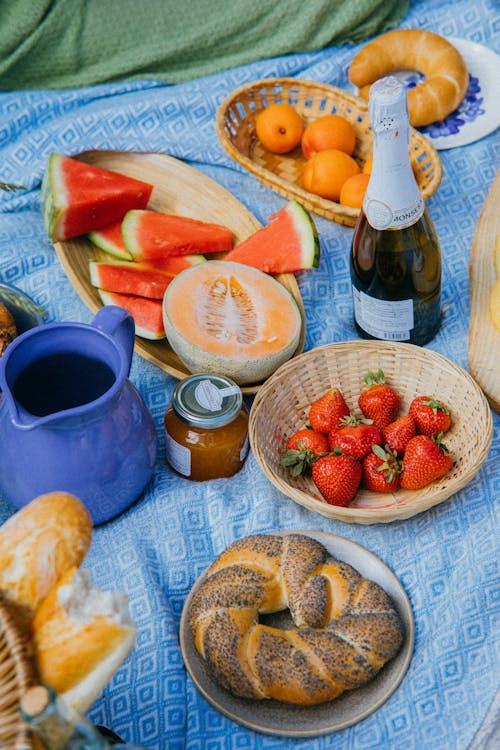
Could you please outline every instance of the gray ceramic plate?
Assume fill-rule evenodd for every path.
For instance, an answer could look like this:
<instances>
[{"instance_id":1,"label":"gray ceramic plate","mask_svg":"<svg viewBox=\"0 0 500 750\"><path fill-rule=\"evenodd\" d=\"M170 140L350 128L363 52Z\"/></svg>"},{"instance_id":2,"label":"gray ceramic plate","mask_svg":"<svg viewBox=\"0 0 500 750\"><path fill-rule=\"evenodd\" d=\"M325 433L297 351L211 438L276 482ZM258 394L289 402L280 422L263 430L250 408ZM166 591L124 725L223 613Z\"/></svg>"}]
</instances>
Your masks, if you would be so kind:
<instances>
[{"instance_id":1,"label":"gray ceramic plate","mask_svg":"<svg viewBox=\"0 0 500 750\"><path fill-rule=\"evenodd\" d=\"M253 730L266 734L297 738L323 735L342 730L362 720L375 711L389 698L402 681L412 657L414 642L414 620L408 597L396 576L378 557L361 546L344 538L327 533L310 531L293 531L313 537L322 543L334 557L350 564L364 576L378 583L391 596L404 625L405 631L405 640L397 656L380 671L373 681L361 688L345 693L334 701L311 707L301 707L273 701L254 701L236 697L218 685L209 672L204 661L196 651L188 623L188 614L192 597L204 578L204 573L195 583L185 603L180 626L180 643L185 665L199 691L212 706L232 720ZM266 617L266 623L284 628L287 615L281 614Z\"/></svg>"},{"instance_id":2,"label":"gray ceramic plate","mask_svg":"<svg viewBox=\"0 0 500 750\"><path fill-rule=\"evenodd\" d=\"M32 328L44 323L45 310L38 305L27 295L22 291L14 286L0 282L0 300L11 313L16 323L17 331L19 335Z\"/></svg>"}]
</instances>

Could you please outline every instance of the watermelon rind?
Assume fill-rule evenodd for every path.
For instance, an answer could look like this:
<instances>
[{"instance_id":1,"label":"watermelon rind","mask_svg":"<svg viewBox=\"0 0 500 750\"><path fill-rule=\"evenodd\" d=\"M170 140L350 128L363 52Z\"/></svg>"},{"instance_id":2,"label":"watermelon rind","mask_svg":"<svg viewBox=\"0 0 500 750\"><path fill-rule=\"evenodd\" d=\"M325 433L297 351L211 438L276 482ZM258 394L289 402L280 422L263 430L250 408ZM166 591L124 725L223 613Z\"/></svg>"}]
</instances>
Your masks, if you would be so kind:
<instances>
[{"instance_id":1,"label":"watermelon rind","mask_svg":"<svg viewBox=\"0 0 500 750\"><path fill-rule=\"evenodd\" d=\"M301 270L305 270L319 267L320 261L320 242L316 226L309 212L299 203L295 201L291 201L287 207L287 211L294 217L294 223L297 231L301 239L301 251L300 260Z\"/></svg>"},{"instance_id":2,"label":"watermelon rind","mask_svg":"<svg viewBox=\"0 0 500 750\"><path fill-rule=\"evenodd\" d=\"M41 193L41 203L43 220L49 236L52 241L59 235L59 226L64 216L64 210L67 204L67 197L63 182L60 177L61 175L61 164L63 157L59 154L52 152L49 157L45 173L42 180ZM57 206L54 199L57 195Z\"/></svg>"},{"instance_id":3,"label":"watermelon rind","mask_svg":"<svg viewBox=\"0 0 500 750\"><path fill-rule=\"evenodd\" d=\"M127 251L125 247L120 247L103 234L103 230L95 230L87 235L90 241L96 246L113 257L125 261L132 261L132 255Z\"/></svg>"}]
</instances>

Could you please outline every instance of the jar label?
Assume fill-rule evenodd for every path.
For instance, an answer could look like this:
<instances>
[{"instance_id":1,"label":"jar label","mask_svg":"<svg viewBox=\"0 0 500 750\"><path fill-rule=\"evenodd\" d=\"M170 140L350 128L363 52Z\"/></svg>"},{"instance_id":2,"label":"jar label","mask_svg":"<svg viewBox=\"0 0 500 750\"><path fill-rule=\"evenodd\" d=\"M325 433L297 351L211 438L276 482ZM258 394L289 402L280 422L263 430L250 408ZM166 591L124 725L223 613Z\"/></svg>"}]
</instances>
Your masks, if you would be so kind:
<instances>
[{"instance_id":1,"label":"jar label","mask_svg":"<svg viewBox=\"0 0 500 750\"><path fill-rule=\"evenodd\" d=\"M195 399L200 406L210 412L216 412L221 410L223 398L240 393L240 388L236 385L227 387L220 389L208 378L197 383L194 393Z\"/></svg>"},{"instance_id":2,"label":"jar label","mask_svg":"<svg viewBox=\"0 0 500 750\"><path fill-rule=\"evenodd\" d=\"M382 340L403 341L410 339L410 332L414 326L414 311L412 299L393 301L381 300L370 296L353 286L354 317L358 325L367 333Z\"/></svg>"},{"instance_id":3,"label":"jar label","mask_svg":"<svg viewBox=\"0 0 500 750\"><path fill-rule=\"evenodd\" d=\"M191 476L191 454L190 450L176 441L166 431L166 458L171 467L179 473L187 477Z\"/></svg>"}]
</instances>

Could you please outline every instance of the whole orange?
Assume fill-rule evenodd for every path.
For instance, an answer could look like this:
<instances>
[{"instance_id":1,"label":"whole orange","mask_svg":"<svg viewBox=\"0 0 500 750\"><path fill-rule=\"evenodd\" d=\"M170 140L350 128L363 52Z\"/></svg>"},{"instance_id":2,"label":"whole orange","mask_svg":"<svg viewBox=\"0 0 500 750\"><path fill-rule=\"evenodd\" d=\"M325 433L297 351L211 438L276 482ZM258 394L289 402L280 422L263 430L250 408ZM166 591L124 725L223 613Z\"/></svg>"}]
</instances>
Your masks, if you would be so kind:
<instances>
[{"instance_id":1,"label":"whole orange","mask_svg":"<svg viewBox=\"0 0 500 750\"><path fill-rule=\"evenodd\" d=\"M353 125L345 118L339 115L329 114L318 118L309 124L304 131L301 142L302 150L307 160L315 153L330 149L337 149L351 155L355 147L356 137Z\"/></svg>"},{"instance_id":2,"label":"whole orange","mask_svg":"<svg viewBox=\"0 0 500 750\"><path fill-rule=\"evenodd\" d=\"M339 202L343 205L349 206L355 208L361 208L370 177L370 175L365 173L360 173L352 176L345 181L341 189Z\"/></svg>"},{"instance_id":3,"label":"whole orange","mask_svg":"<svg viewBox=\"0 0 500 750\"><path fill-rule=\"evenodd\" d=\"M372 170L372 166L373 162L372 158L368 158L364 163L362 168L362 172L366 174L371 174Z\"/></svg>"},{"instance_id":4,"label":"whole orange","mask_svg":"<svg viewBox=\"0 0 500 750\"><path fill-rule=\"evenodd\" d=\"M304 129L304 124L299 114L291 105L284 103L270 104L256 117L256 133L259 140L266 149L273 153L281 154L289 152L299 145Z\"/></svg>"},{"instance_id":5,"label":"whole orange","mask_svg":"<svg viewBox=\"0 0 500 750\"><path fill-rule=\"evenodd\" d=\"M360 172L360 168L355 160L344 152L337 149L330 149L313 154L310 159L306 162L303 173L303 182L305 189L313 193L337 202L339 201L342 186L348 178Z\"/></svg>"}]
</instances>

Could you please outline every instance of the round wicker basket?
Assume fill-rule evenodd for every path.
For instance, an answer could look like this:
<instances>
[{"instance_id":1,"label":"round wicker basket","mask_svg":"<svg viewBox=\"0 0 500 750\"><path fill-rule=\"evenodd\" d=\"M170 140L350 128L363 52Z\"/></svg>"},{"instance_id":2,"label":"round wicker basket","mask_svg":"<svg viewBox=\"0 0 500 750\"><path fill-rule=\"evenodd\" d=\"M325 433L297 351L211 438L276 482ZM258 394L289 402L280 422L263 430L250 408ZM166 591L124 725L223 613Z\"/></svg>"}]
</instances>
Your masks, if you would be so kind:
<instances>
[{"instance_id":1,"label":"round wicker basket","mask_svg":"<svg viewBox=\"0 0 500 750\"><path fill-rule=\"evenodd\" d=\"M256 396L250 412L249 435L253 452L264 473L279 490L296 502L317 513L344 521L366 524L389 522L413 516L445 500L469 483L481 466L489 451L493 434L492 416L487 400L477 384L461 367L433 351L408 344L365 341L351 341L327 345L307 352L284 364L266 382ZM418 395L432 395L451 408L453 424L444 441L454 460L452 468L448 474L419 491L399 490L393 494L374 493L362 488L348 507L331 506L321 497L309 476L293 477L290 470L281 466L280 461L288 438L297 430L307 425L309 406L332 386L339 387L353 413L360 414L357 404L358 395L365 386L363 380L366 371L382 369L388 383L394 386L402 398L401 414L407 413L411 400Z\"/></svg>"},{"instance_id":2,"label":"round wicker basket","mask_svg":"<svg viewBox=\"0 0 500 750\"><path fill-rule=\"evenodd\" d=\"M20 718L18 708L20 699L26 690L37 682L28 649L28 639L22 633L15 621L6 600L2 596L0 591L0 749L5 750L32 750L33 745L27 728Z\"/></svg>"},{"instance_id":3,"label":"round wicker basket","mask_svg":"<svg viewBox=\"0 0 500 750\"><path fill-rule=\"evenodd\" d=\"M342 224L354 226L360 210L339 204L306 191L301 185L302 175L305 159L299 146L290 153L282 155L274 154L263 148L256 136L255 123L257 115L268 105L279 102L293 104L306 125L320 116L333 113L341 115L352 123L356 132L356 144L353 156L361 165L371 156L372 140L367 103L362 99L339 88L326 84L290 78L277 78L256 81L238 88L225 99L218 109L216 117L216 128L220 141L227 153L257 177L263 184L289 199L295 199L310 211ZM410 158L423 198L428 199L438 188L442 175L442 165L437 152L425 137L417 131L412 129L410 139Z\"/></svg>"}]
</instances>

